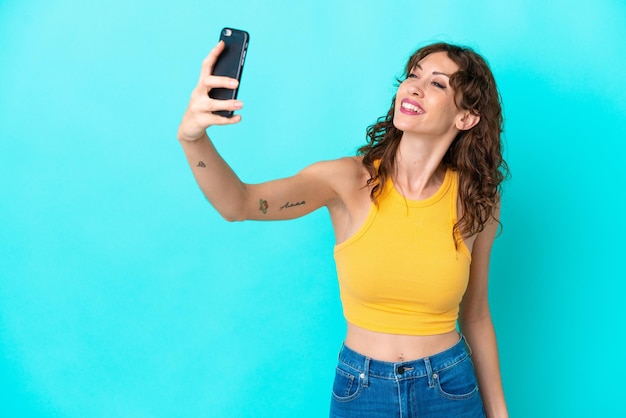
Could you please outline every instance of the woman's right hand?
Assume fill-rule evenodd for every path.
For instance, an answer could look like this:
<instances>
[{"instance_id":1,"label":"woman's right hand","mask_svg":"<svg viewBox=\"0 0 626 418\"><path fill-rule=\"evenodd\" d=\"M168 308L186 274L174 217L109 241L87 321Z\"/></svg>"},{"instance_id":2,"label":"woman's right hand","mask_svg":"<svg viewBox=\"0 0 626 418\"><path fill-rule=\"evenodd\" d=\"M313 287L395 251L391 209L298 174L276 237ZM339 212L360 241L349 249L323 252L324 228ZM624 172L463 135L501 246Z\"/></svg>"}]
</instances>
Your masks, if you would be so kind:
<instances>
[{"instance_id":1,"label":"woman's right hand","mask_svg":"<svg viewBox=\"0 0 626 418\"><path fill-rule=\"evenodd\" d=\"M189 103L178 129L178 139L182 141L195 141L205 136L207 128L212 125L225 125L238 123L241 119L241 115L235 115L229 118L212 113L215 111L222 110L232 111L241 109L243 104L238 100L219 100L213 99L208 96L208 92L214 88L222 88L233 89L237 87L238 81L232 78L212 75L213 69L217 59L224 48L224 42L220 41L217 45L208 55L203 62L199 80L191 95Z\"/></svg>"}]
</instances>

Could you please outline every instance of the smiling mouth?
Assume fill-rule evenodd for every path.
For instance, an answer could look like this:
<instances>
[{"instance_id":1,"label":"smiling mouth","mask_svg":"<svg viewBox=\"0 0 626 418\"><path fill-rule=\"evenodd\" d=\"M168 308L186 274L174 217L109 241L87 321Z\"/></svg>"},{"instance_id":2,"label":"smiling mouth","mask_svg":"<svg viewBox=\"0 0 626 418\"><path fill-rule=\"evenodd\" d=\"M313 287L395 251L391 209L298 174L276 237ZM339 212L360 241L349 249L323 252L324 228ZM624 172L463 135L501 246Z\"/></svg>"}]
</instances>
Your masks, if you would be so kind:
<instances>
[{"instance_id":1,"label":"smiling mouth","mask_svg":"<svg viewBox=\"0 0 626 418\"><path fill-rule=\"evenodd\" d=\"M413 115L424 114L425 112L423 108L416 103L407 99L403 99L401 103L400 109L402 113Z\"/></svg>"}]
</instances>

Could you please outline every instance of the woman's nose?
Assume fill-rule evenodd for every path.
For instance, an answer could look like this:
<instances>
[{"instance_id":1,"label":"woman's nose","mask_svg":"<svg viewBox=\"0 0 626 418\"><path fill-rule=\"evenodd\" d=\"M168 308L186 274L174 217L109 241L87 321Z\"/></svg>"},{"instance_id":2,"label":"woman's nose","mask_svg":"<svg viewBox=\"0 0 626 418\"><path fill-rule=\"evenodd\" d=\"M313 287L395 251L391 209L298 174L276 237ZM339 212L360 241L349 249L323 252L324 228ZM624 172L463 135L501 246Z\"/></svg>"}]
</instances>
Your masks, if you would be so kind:
<instances>
[{"instance_id":1,"label":"woman's nose","mask_svg":"<svg viewBox=\"0 0 626 418\"><path fill-rule=\"evenodd\" d=\"M419 82L416 81L409 84L408 89L409 94L418 96L419 97L423 97L423 90Z\"/></svg>"}]
</instances>

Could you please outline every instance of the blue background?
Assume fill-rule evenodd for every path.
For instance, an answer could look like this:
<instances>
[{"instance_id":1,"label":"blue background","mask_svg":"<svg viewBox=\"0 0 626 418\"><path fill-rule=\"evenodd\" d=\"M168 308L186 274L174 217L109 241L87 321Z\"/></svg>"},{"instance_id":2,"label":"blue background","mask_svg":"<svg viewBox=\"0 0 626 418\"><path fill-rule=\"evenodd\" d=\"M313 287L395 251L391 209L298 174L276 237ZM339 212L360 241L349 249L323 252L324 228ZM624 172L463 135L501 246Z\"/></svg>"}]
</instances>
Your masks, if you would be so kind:
<instances>
[{"instance_id":1,"label":"blue background","mask_svg":"<svg viewBox=\"0 0 626 418\"><path fill-rule=\"evenodd\" d=\"M395 80L409 55L419 46L438 39L470 45L488 57L504 100L506 156L514 177L506 184L503 204L504 234L497 240L492 259L491 306L499 338L504 385L512 417L582 417L611 415L620 408L625 364L618 344L624 320L623 210L626 97L623 74L626 63L626 5L621 0L559 1L286 1L36 1L1 0L0 13L0 417L326 417L336 356L345 332L332 256L333 234L324 209L297 221L265 223L226 223L208 205L195 184L176 139L176 130L205 54L214 46L223 25L246 29L252 34L240 95L245 105L241 125L211 129L217 147L245 181L254 182L289 175L314 161L350 155L365 141L365 127L387 111Z\"/></svg>"}]
</instances>

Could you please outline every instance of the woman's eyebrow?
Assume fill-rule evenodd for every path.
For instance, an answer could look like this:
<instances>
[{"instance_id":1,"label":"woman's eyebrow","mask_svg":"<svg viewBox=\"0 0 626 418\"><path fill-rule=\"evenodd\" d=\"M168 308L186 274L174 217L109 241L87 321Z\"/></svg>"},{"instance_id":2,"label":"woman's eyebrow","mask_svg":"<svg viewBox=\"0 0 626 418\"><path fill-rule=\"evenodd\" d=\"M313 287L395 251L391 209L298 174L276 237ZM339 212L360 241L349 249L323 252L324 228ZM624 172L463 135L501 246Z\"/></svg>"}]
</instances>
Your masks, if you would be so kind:
<instances>
[{"instance_id":1,"label":"woman's eyebrow","mask_svg":"<svg viewBox=\"0 0 626 418\"><path fill-rule=\"evenodd\" d=\"M437 71L433 71L432 74L435 75L442 75L447 77L450 78L450 75L446 73ZM423 71L423 69L420 64L417 64L416 67L417 68L422 71Z\"/></svg>"}]
</instances>

